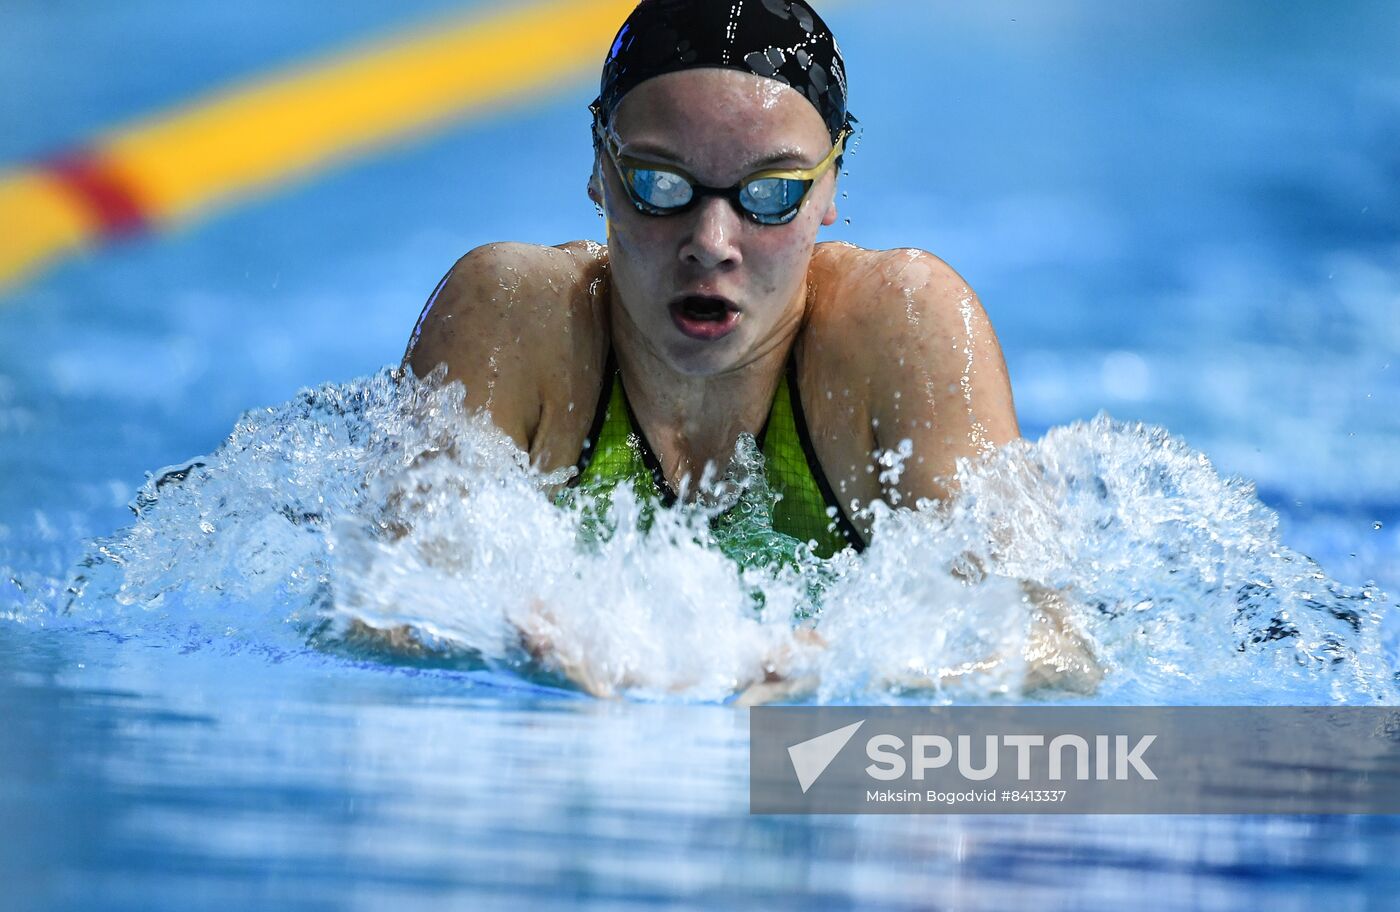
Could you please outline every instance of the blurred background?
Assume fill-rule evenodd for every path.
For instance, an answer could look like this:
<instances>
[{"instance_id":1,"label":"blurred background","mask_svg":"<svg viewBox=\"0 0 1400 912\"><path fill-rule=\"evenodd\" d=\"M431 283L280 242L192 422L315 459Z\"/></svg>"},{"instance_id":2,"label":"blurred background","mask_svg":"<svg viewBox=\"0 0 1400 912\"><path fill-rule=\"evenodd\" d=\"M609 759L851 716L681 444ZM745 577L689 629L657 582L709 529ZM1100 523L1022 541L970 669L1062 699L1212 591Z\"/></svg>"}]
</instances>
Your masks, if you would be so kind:
<instances>
[{"instance_id":1,"label":"blurred background","mask_svg":"<svg viewBox=\"0 0 1400 912\"><path fill-rule=\"evenodd\" d=\"M81 537L116 529L145 472L212 450L243 411L283 402L304 385L344 381L397 363L423 302L452 261L478 243L505 239L547 244L601 236L602 224L583 193L591 156L587 109L604 49L629 4L597 0L534 3L345 0L336 4L131 2L112 4L11 0L0 19L0 234L0 548L0 564L59 569ZM1207 453L1223 471L1248 476L1285 522L1284 541L1320 559L1337 580L1400 585L1400 20L1390 2L931 2L846 0L821 6L845 50L862 137L843 177L842 219L825 237L872 247L921 246L947 259L980 294L1002 338L1026 435L1097 414L1160 424Z\"/></svg>"},{"instance_id":2,"label":"blurred background","mask_svg":"<svg viewBox=\"0 0 1400 912\"><path fill-rule=\"evenodd\" d=\"M57 600L86 539L121 528L145 474L214 450L244 412L284 403L304 386L348 381L397 364L425 299L458 256L482 242L601 240L602 223L585 196L596 73L628 0L340 0L336 3L5 0L0 7L0 568L0 772L0 881L15 908L203 908L522 908L586 896L603 909L667 903L677 907L868 908L1384 908L1396 894L1396 817L768 817L747 815L747 720L730 705L598 701L538 692L515 677L341 659L287 638L236 635L257 610L144 613L151 630L25 611L30 600ZM1400 592L1400 24L1394 1L1210 0L817 0L845 50L861 137L842 180L841 219L825 237L872 247L920 246L945 258L978 290L1002 339L1026 435L1098 415L1165 426L1228 472L1249 477L1282 521L1281 542L1318 559L1332 580ZM224 580L213 551L149 585L203 572ZM1390 607L1390 656L1400 655L1400 612Z\"/></svg>"}]
</instances>

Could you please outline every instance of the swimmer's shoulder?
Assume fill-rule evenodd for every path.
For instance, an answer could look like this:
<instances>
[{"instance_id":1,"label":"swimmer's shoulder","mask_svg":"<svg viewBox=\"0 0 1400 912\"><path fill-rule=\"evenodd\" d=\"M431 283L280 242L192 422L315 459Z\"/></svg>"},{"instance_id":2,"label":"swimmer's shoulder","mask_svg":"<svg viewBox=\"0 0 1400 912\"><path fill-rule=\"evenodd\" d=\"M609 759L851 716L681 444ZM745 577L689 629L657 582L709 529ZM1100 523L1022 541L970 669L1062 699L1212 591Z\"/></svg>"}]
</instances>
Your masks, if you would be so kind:
<instances>
[{"instance_id":1,"label":"swimmer's shoulder","mask_svg":"<svg viewBox=\"0 0 1400 912\"><path fill-rule=\"evenodd\" d=\"M955 269L936 255L920 249L867 250L847 244L823 244L813 258L808 324L813 349L826 351L826 369L858 395L880 446L891 447L908 438L937 476L950 474L958 457L979 455L1020 435L1006 365L996 334L978 296ZM943 496L931 490L913 492L917 496Z\"/></svg>"},{"instance_id":2,"label":"swimmer's shoulder","mask_svg":"<svg viewBox=\"0 0 1400 912\"><path fill-rule=\"evenodd\" d=\"M888 371L899 359L887 357L895 353L915 354L917 350L951 345L971 333L990 333L990 325L976 294L954 268L932 252L915 248L867 249L846 243L823 243L815 249L811 271L811 293L807 320L809 330L828 344L841 347L852 358L875 371Z\"/></svg>"},{"instance_id":3,"label":"swimmer's shoulder","mask_svg":"<svg viewBox=\"0 0 1400 912\"><path fill-rule=\"evenodd\" d=\"M580 381L579 374L600 373L604 346L606 250L595 243L579 241L553 247L500 241L477 247L459 259L433 293L412 335L403 363L422 378L441 366L446 380L464 383L468 408L486 409L493 419L523 449L530 451L551 400Z\"/></svg>"},{"instance_id":4,"label":"swimmer's shoulder","mask_svg":"<svg viewBox=\"0 0 1400 912\"><path fill-rule=\"evenodd\" d=\"M844 242L828 242L816 245L810 274L814 288L812 317L850 325L883 319L892 308L907 314L911 300L917 307L953 311L964 299L976 297L963 278L945 261L931 252L917 248L869 249Z\"/></svg>"}]
</instances>

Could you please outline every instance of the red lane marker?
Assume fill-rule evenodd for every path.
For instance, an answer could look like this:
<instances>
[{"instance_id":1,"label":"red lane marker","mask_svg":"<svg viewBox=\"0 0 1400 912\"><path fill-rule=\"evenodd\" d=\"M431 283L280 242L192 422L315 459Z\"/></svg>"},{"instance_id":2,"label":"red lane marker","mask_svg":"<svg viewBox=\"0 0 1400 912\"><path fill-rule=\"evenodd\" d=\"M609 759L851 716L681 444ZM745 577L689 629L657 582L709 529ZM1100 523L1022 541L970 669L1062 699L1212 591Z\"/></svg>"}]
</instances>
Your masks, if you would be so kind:
<instances>
[{"instance_id":1,"label":"red lane marker","mask_svg":"<svg viewBox=\"0 0 1400 912\"><path fill-rule=\"evenodd\" d=\"M150 220L135 192L110 165L94 153L66 153L41 164L41 169L78 200L97 223L99 233L105 237L120 237L140 233L148 227Z\"/></svg>"}]
</instances>

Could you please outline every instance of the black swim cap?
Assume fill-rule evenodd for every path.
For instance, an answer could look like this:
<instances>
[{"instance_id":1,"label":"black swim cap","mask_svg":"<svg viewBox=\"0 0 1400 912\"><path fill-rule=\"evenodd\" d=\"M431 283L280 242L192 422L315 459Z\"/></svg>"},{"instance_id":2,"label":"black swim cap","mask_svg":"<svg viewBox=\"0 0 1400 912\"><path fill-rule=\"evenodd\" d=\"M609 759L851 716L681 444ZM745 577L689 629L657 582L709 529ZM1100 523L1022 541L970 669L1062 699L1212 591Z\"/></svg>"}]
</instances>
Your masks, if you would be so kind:
<instances>
[{"instance_id":1,"label":"black swim cap","mask_svg":"<svg viewBox=\"0 0 1400 912\"><path fill-rule=\"evenodd\" d=\"M842 56L829 28L805 0L642 0L620 29L602 70L601 92L593 107L596 117L609 122L622 98L640 83L667 73L699 67L731 68L769 78L793 87L811 102L824 119L833 140L848 123L846 76Z\"/></svg>"}]
</instances>

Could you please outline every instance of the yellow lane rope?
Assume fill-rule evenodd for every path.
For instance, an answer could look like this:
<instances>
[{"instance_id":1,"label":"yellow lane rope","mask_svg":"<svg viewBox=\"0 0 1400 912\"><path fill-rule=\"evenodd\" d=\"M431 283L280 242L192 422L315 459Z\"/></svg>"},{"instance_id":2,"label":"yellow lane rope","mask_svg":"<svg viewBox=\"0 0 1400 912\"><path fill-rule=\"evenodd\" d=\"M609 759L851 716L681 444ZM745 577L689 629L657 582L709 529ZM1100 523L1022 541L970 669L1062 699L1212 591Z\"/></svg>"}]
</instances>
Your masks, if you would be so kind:
<instances>
[{"instance_id":1,"label":"yellow lane rope","mask_svg":"<svg viewBox=\"0 0 1400 912\"><path fill-rule=\"evenodd\" d=\"M403 136L422 132L465 114L548 88L565 76L599 66L617 29L636 0L545 0L483 17L438 24L405 36L236 87L176 110L120 129L82 151L0 175L0 291L34 274L40 267L97 239L194 219L231 198L258 191Z\"/></svg>"}]
</instances>

